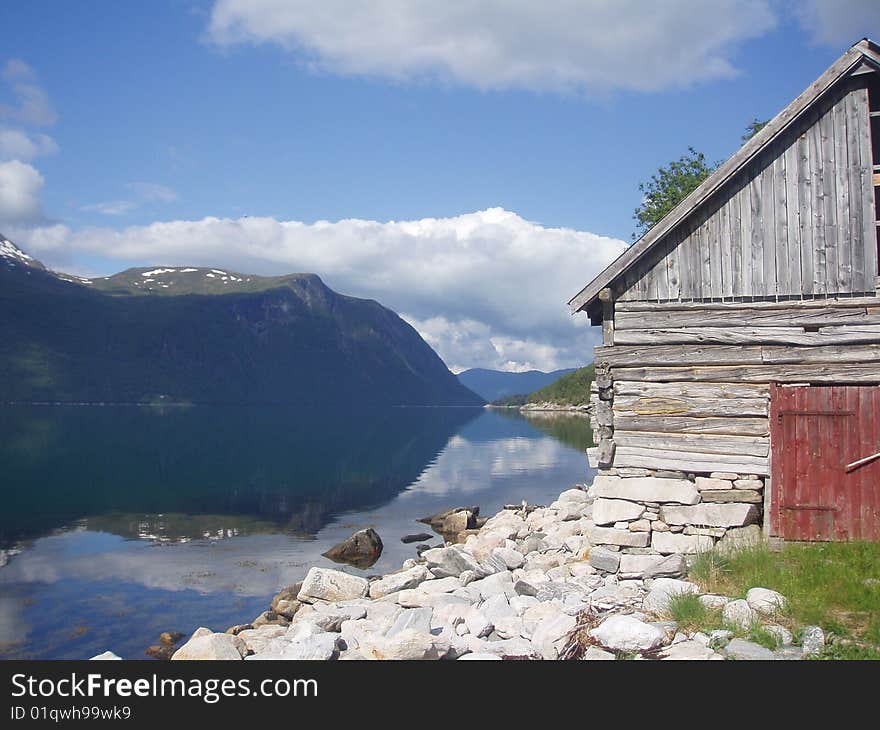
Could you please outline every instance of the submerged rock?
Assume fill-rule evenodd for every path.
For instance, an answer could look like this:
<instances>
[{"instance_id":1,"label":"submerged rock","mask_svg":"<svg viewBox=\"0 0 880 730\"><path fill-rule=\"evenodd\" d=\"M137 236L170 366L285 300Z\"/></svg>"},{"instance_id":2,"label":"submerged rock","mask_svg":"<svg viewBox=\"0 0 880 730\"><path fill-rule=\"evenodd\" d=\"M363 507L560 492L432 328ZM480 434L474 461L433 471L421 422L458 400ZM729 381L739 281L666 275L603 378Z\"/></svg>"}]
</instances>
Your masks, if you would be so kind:
<instances>
[{"instance_id":1,"label":"submerged rock","mask_svg":"<svg viewBox=\"0 0 880 730\"><path fill-rule=\"evenodd\" d=\"M405 544L416 542L424 542L428 540L432 539L433 535L426 533L416 533L414 534L409 534L401 537L401 542Z\"/></svg>"},{"instance_id":2,"label":"submerged rock","mask_svg":"<svg viewBox=\"0 0 880 730\"><path fill-rule=\"evenodd\" d=\"M369 528L356 532L350 537L331 548L322 555L336 562L345 563L361 568L367 568L374 564L380 556L384 547L381 539L377 532L371 528Z\"/></svg>"}]
</instances>

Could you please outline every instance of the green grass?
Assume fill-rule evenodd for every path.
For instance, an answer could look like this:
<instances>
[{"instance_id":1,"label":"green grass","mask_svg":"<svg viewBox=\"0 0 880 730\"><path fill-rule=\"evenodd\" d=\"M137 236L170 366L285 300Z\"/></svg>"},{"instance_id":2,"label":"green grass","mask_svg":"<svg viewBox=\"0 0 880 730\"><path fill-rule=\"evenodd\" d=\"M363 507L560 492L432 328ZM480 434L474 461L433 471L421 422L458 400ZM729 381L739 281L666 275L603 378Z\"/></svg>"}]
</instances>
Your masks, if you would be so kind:
<instances>
[{"instance_id":1,"label":"green grass","mask_svg":"<svg viewBox=\"0 0 880 730\"><path fill-rule=\"evenodd\" d=\"M715 619L714 612L701 603L697 595L693 594L678 594L672 596L668 603L666 612L671 619L677 622L679 629L689 632L712 630L714 628L720 628L720 622ZM714 623L719 623L716 627Z\"/></svg>"},{"instance_id":2,"label":"green grass","mask_svg":"<svg viewBox=\"0 0 880 730\"><path fill-rule=\"evenodd\" d=\"M690 578L699 584L704 591L726 595L735 598L744 597L749 588L758 586L773 589L785 595L789 602L786 612L775 620L790 629L796 638L804 625L819 625L829 634L851 640L852 644L839 644L826 652L831 659L857 654L880 659L880 543L853 542L849 543L786 544L776 551L763 543L724 554L712 551L697 556L690 570ZM753 626L749 638L767 646L775 646L775 637Z\"/></svg>"}]
</instances>

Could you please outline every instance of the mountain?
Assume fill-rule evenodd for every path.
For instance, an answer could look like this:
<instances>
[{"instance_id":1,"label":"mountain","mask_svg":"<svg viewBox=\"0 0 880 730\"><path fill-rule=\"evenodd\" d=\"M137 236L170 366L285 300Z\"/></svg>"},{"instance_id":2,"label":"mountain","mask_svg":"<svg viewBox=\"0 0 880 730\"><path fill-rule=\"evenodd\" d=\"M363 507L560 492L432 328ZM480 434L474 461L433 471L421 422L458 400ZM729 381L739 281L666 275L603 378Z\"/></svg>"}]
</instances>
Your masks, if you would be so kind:
<instances>
[{"instance_id":1,"label":"mountain","mask_svg":"<svg viewBox=\"0 0 880 730\"><path fill-rule=\"evenodd\" d=\"M480 405L484 401L459 383L437 355L409 324L379 303L341 295L330 289L314 274L261 277L199 267L164 267L132 269L110 277L87 279L51 272L0 234L0 401L148 402L433 405Z\"/></svg>"},{"instance_id":2,"label":"mountain","mask_svg":"<svg viewBox=\"0 0 880 730\"><path fill-rule=\"evenodd\" d=\"M566 374L573 372L574 368L557 370L552 372L543 372L535 370L523 372L508 372L477 368L462 371L457 376L461 383L488 401L493 401L508 396L517 394L530 393L551 383Z\"/></svg>"},{"instance_id":3,"label":"mountain","mask_svg":"<svg viewBox=\"0 0 880 730\"><path fill-rule=\"evenodd\" d=\"M589 401L591 384L595 379L595 365L590 365L571 371L540 389L525 395L516 395L498 399L492 405L521 406L532 404L552 404L558 406L567 406L576 407L586 405Z\"/></svg>"}]
</instances>

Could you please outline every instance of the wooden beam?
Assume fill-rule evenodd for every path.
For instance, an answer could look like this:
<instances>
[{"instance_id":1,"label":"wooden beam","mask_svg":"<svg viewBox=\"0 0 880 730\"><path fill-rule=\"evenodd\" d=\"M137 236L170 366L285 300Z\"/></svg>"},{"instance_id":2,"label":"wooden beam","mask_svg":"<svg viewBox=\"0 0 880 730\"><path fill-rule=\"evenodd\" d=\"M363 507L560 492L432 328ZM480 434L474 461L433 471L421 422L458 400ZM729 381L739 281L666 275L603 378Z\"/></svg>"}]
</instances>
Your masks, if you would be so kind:
<instances>
[{"instance_id":1,"label":"wooden beam","mask_svg":"<svg viewBox=\"0 0 880 730\"><path fill-rule=\"evenodd\" d=\"M668 433L697 434L719 434L753 436L765 436L769 434L769 422L767 418L735 417L693 417L671 416L632 416L616 413L614 421L616 427L625 431L654 431Z\"/></svg>"},{"instance_id":2,"label":"wooden beam","mask_svg":"<svg viewBox=\"0 0 880 730\"><path fill-rule=\"evenodd\" d=\"M658 432L616 430L614 434L614 440L618 448L623 447L651 448L674 452L713 454L721 454L735 456L767 457L769 453L769 437L763 436L714 435L702 434L674 434Z\"/></svg>"},{"instance_id":3,"label":"wooden beam","mask_svg":"<svg viewBox=\"0 0 880 730\"><path fill-rule=\"evenodd\" d=\"M734 307L727 309L719 309L710 305L701 309L688 309L633 311L617 311L615 315L615 330L716 327L822 327L838 325L880 325L880 314L874 313L869 314L865 306L848 307L840 306L806 307L797 304L786 308Z\"/></svg>"},{"instance_id":4,"label":"wooden beam","mask_svg":"<svg viewBox=\"0 0 880 730\"><path fill-rule=\"evenodd\" d=\"M615 396L627 396L702 398L731 399L754 398L762 398L769 399L769 386L760 384L726 383L651 383L627 381L614 381L613 388Z\"/></svg>"},{"instance_id":5,"label":"wooden beam","mask_svg":"<svg viewBox=\"0 0 880 730\"><path fill-rule=\"evenodd\" d=\"M619 367L612 370L614 377L624 380L636 380L660 382L692 381L701 382L728 382L732 380L757 383L779 382L784 383L837 383L841 382L873 384L880 383L880 370L876 363L836 363L832 364L779 364L727 366L667 367Z\"/></svg>"},{"instance_id":6,"label":"wooden beam","mask_svg":"<svg viewBox=\"0 0 880 730\"><path fill-rule=\"evenodd\" d=\"M880 342L880 325L849 325L821 327L818 332L807 332L801 327L735 327L706 327L655 329L630 329L617 332L615 340L618 345L722 344L745 345L766 344L810 346L819 346L839 344L855 344Z\"/></svg>"},{"instance_id":7,"label":"wooden beam","mask_svg":"<svg viewBox=\"0 0 880 730\"><path fill-rule=\"evenodd\" d=\"M731 417L744 416L767 416L769 412L769 401L765 398L715 398L620 396L616 396L613 405L615 420L619 414L628 415L726 416Z\"/></svg>"},{"instance_id":8,"label":"wooden beam","mask_svg":"<svg viewBox=\"0 0 880 730\"><path fill-rule=\"evenodd\" d=\"M751 473L761 475L769 474L769 459L764 457L741 456L693 452L675 452L659 449L618 446L615 451L613 466L616 468L627 467L657 469L666 469L697 473L724 471L745 474Z\"/></svg>"},{"instance_id":9,"label":"wooden beam","mask_svg":"<svg viewBox=\"0 0 880 730\"><path fill-rule=\"evenodd\" d=\"M761 345L695 345L617 346L610 348L595 347L595 362L615 368L640 366L644 367L655 366L661 367L685 365L756 365L801 364L805 365L843 363L880 363L880 343L862 344L805 346ZM727 380L741 380L735 376ZM877 365L873 365L876 371L880 371Z\"/></svg>"}]
</instances>

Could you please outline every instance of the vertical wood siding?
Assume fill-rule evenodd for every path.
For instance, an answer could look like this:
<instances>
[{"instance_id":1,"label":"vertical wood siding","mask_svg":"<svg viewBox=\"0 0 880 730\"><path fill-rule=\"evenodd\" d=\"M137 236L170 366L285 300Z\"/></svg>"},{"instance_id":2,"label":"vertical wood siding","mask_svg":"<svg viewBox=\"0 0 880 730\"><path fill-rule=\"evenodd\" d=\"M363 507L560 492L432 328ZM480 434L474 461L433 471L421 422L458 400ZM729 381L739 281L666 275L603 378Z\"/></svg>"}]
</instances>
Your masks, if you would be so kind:
<instances>
[{"instance_id":1,"label":"vertical wood siding","mask_svg":"<svg viewBox=\"0 0 880 730\"><path fill-rule=\"evenodd\" d=\"M874 292L877 269L868 94L866 88L843 89L754 161L679 229L670 232L666 241L625 274L618 301L713 301L798 299Z\"/></svg>"}]
</instances>

